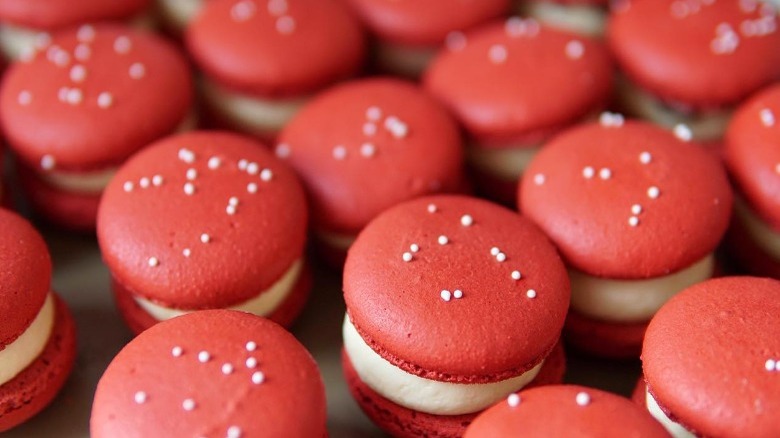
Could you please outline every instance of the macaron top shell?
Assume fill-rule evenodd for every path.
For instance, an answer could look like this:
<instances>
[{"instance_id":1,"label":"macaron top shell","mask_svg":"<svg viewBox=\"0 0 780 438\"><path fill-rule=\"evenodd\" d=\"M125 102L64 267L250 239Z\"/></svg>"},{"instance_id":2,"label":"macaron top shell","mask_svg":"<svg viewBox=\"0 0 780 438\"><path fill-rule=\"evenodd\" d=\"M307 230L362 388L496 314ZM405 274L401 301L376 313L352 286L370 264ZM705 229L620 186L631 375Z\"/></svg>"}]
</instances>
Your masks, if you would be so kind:
<instances>
[{"instance_id":1,"label":"macaron top shell","mask_svg":"<svg viewBox=\"0 0 780 438\"><path fill-rule=\"evenodd\" d=\"M13 63L4 77L0 94L0 121L9 142L22 159L31 166L65 170L93 170L119 164L138 149L166 134L172 133L185 118L193 101L193 89L188 66L182 55L169 43L153 34L118 25L102 24L81 26L54 34L49 44L40 47L29 60Z\"/></svg>"},{"instance_id":2,"label":"macaron top shell","mask_svg":"<svg viewBox=\"0 0 780 438\"><path fill-rule=\"evenodd\" d=\"M280 135L276 151L294 167L305 182L309 191L317 227L324 230L355 234L373 218L386 209L402 201L427 193L457 191L462 181L463 156L460 135L456 123L443 107L411 83L387 78L355 81L334 87L313 99L292 119Z\"/></svg>"},{"instance_id":3,"label":"macaron top shell","mask_svg":"<svg viewBox=\"0 0 780 438\"><path fill-rule=\"evenodd\" d=\"M52 266L47 246L38 232L25 220L13 212L0 208L0 248L0 351L22 334L35 318L43 305L50 288Z\"/></svg>"},{"instance_id":4,"label":"macaron top shell","mask_svg":"<svg viewBox=\"0 0 780 438\"><path fill-rule=\"evenodd\" d=\"M510 2L506 0L431 0L422 2L413 0L348 0L370 29L383 40L401 44L437 46L444 42L446 35L453 31L462 31L488 20L501 16L509 10Z\"/></svg>"},{"instance_id":5,"label":"macaron top shell","mask_svg":"<svg viewBox=\"0 0 780 438\"><path fill-rule=\"evenodd\" d=\"M747 201L756 212L776 229L780 229L780 147L780 85L775 85L761 92L740 106L732 118L726 136L725 158L729 170L734 181Z\"/></svg>"},{"instance_id":6,"label":"macaron top shell","mask_svg":"<svg viewBox=\"0 0 780 438\"><path fill-rule=\"evenodd\" d=\"M135 13L139 13L150 4L150 0L74 0L70 1L54 0L3 0L0 4L0 20L7 21L21 26L39 29L49 29L91 21L125 18Z\"/></svg>"},{"instance_id":7,"label":"macaron top shell","mask_svg":"<svg viewBox=\"0 0 780 438\"><path fill-rule=\"evenodd\" d=\"M116 438L145 436L262 437L325 437L326 410L324 386L313 358L293 336L271 321L238 311L213 310L190 314L163 322L142 333L121 350L108 367L98 384L92 410L91 433L94 438Z\"/></svg>"},{"instance_id":8,"label":"macaron top shell","mask_svg":"<svg viewBox=\"0 0 780 438\"><path fill-rule=\"evenodd\" d=\"M346 6L335 0L298 0L276 1L242 0L215 0L207 3L200 14L187 28L186 40L189 50L201 68L219 82L248 93L271 96L298 95L312 92L335 81L353 75L361 66L365 49L364 37L357 19L351 15Z\"/></svg>"},{"instance_id":9,"label":"macaron top shell","mask_svg":"<svg viewBox=\"0 0 780 438\"><path fill-rule=\"evenodd\" d=\"M524 213L541 227L555 243L570 266L591 275L616 279L641 279L667 275L688 267L715 249L728 226L732 203L732 195L725 172L715 156L696 144L685 142L659 127L641 122L620 122L620 126L598 123L582 125L564 132L545 146L529 165L520 184L519 202Z\"/></svg>"},{"instance_id":10,"label":"macaron top shell","mask_svg":"<svg viewBox=\"0 0 780 438\"><path fill-rule=\"evenodd\" d=\"M103 257L113 275L122 285L143 297L166 306L186 310L225 307L243 302L265 290L279 279L303 253L306 233L307 210L303 191L294 173L257 142L233 134L209 132L195 132L170 137L152 145L133 157L120 169L104 192L98 214L97 233Z\"/></svg>"},{"instance_id":11,"label":"macaron top shell","mask_svg":"<svg viewBox=\"0 0 780 438\"><path fill-rule=\"evenodd\" d=\"M513 436L534 437L550 437L554 436L606 438L640 437L655 438L668 438L670 434L647 411L630 400L621 396L592 388L574 385L547 385L526 390L517 394L517 405L512 399L503 400L485 411L474 420L464 434L464 438L497 438Z\"/></svg>"},{"instance_id":12,"label":"macaron top shell","mask_svg":"<svg viewBox=\"0 0 780 438\"><path fill-rule=\"evenodd\" d=\"M558 340L569 302L570 292L567 273L552 244L531 222L509 210L486 201L460 196L441 195L413 200L394 207L381 214L363 230L349 251L344 270L344 294L349 317L359 334L376 353L403 370L427 379L461 383L486 383L518 376L541 362Z\"/></svg>"},{"instance_id":13,"label":"macaron top shell","mask_svg":"<svg viewBox=\"0 0 780 438\"><path fill-rule=\"evenodd\" d=\"M691 2L682 2L675 0L626 1L613 8L608 27L608 42L618 62L629 78L644 88L666 100L694 107L718 107L735 103L766 84L780 77L780 34L777 30L777 13L769 2L751 0L741 1L721 1L699 0Z\"/></svg>"},{"instance_id":14,"label":"macaron top shell","mask_svg":"<svg viewBox=\"0 0 780 438\"><path fill-rule=\"evenodd\" d=\"M731 277L711 280L692 286L674 297L662 307L649 324L642 352L643 369L648 388L660 406L682 425L701 436L775 436L780 429L780 364L780 282L775 280L747 277Z\"/></svg>"},{"instance_id":15,"label":"macaron top shell","mask_svg":"<svg viewBox=\"0 0 780 438\"><path fill-rule=\"evenodd\" d=\"M430 65L424 76L425 87L448 106L457 116L470 134L482 142L499 141L510 141L556 130L582 119L594 111L598 111L608 98L612 77L612 67L606 47L598 41L541 25L532 19L525 20L514 17L503 23L486 26L467 34L466 45L443 49Z\"/></svg>"}]
</instances>

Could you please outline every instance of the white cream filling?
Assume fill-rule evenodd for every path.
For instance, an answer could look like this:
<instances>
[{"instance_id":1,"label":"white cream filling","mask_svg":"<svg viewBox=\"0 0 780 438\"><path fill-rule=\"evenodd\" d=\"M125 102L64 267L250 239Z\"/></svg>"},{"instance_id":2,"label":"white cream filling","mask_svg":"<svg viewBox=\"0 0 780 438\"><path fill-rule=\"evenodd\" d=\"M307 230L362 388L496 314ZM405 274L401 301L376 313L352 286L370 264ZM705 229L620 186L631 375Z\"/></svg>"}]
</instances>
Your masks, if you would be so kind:
<instances>
[{"instance_id":1,"label":"white cream filling","mask_svg":"<svg viewBox=\"0 0 780 438\"><path fill-rule=\"evenodd\" d=\"M766 222L754 213L741 197L735 197L735 212L737 217L743 225L747 233L755 244L775 260L780 260L780 234L769 226Z\"/></svg>"},{"instance_id":2,"label":"white cream filling","mask_svg":"<svg viewBox=\"0 0 780 438\"><path fill-rule=\"evenodd\" d=\"M287 298L294 288L301 273L303 265L303 260L299 259L293 263L291 267L285 272L279 280L257 296L235 306L230 307L230 309L251 313L261 316L267 316L277 309L283 301ZM135 296L133 297L139 306L157 320L162 321L186 314L192 312L192 310L187 310L175 309L162 306L140 297Z\"/></svg>"},{"instance_id":3,"label":"white cream filling","mask_svg":"<svg viewBox=\"0 0 780 438\"><path fill-rule=\"evenodd\" d=\"M0 385L7 383L33 363L45 348L51 336L55 319L55 303L52 293L49 293L46 298L42 307L33 321L20 336L0 352Z\"/></svg>"},{"instance_id":4,"label":"white cream filling","mask_svg":"<svg viewBox=\"0 0 780 438\"><path fill-rule=\"evenodd\" d=\"M606 9L598 6L590 5L578 5L574 4L568 5L560 4L550 1L531 1L529 2L519 2L518 8L523 15L527 15L535 18L541 22L554 27L575 32L580 34L597 37L603 36L607 17Z\"/></svg>"},{"instance_id":5,"label":"white cream filling","mask_svg":"<svg viewBox=\"0 0 780 438\"><path fill-rule=\"evenodd\" d=\"M668 432L675 438L694 438L696 436L679 424L670 419L662 410L652 395L646 390L646 403L647 409L654 418L661 423Z\"/></svg>"},{"instance_id":6,"label":"white cream filling","mask_svg":"<svg viewBox=\"0 0 780 438\"><path fill-rule=\"evenodd\" d=\"M347 251L352 244L353 244L356 239L355 235L342 234L338 233L329 232L321 231L317 231L316 236L323 242L329 246L339 250Z\"/></svg>"},{"instance_id":7,"label":"white cream filling","mask_svg":"<svg viewBox=\"0 0 780 438\"><path fill-rule=\"evenodd\" d=\"M420 76L438 51L438 47L416 47L392 43L393 42L382 41L377 44L376 50L378 62L384 70L405 76L412 77L416 77Z\"/></svg>"},{"instance_id":8,"label":"white cream filling","mask_svg":"<svg viewBox=\"0 0 780 438\"><path fill-rule=\"evenodd\" d=\"M579 313L600 320L625 323L647 321L673 296L684 289L711 277L715 266L715 256L711 253L687 268L669 275L643 280L618 280L595 277L570 269L571 289L571 307Z\"/></svg>"},{"instance_id":9,"label":"white cream filling","mask_svg":"<svg viewBox=\"0 0 780 438\"><path fill-rule=\"evenodd\" d=\"M178 31L182 31L191 20L193 20L204 6L204 0L157 0L157 6L161 16L165 22Z\"/></svg>"},{"instance_id":10,"label":"white cream filling","mask_svg":"<svg viewBox=\"0 0 780 438\"><path fill-rule=\"evenodd\" d=\"M540 371L542 363L516 377L496 382L484 384L464 384L436 381L419 377L402 370L388 362L370 348L356 330L347 316L344 321L343 328L344 347L351 363L362 382L387 399L397 404L416 411L439 415L457 415L478 412L505 398L511 393L517 391L532 381Z\"/></svg>"},{"instance_id":11,"label":"white cream filling","mask_svg":"<svg viewBox=\"0 0 780 438\"><path fill-rule=\"evenodd\" d=\"M515 144L503 146L499 148L491 148L470 144L466 147L467 158L470 164L476 168L486 173L507 181L517 181L524 171L528 166L533 158L540 149L541 144L535 143L526 145L520 144Z\"/></svg>"},{"instance_id":12,"label":"white cream filling","mask_svg":"<svg viewBox=\"0 0 780 438\"><path fill-rule=\"evenodd\" d=\"M732 109L713 110L704 112L694 112L690 114L685 114L672 108L648 92L640 88L624 78L619 78L618 83L619 93L623 104L630 113L671 129L680 124L686 125L691 131L694 140L707 142L720 140L724 135L731 117Z\"/></svg>"},{"instance_id":13,"label":"white cream filling","mask_svg":"<svg viewBox=\"0 0 780 438\"><path fill-rule=\"evenodd\" d=\"M213 81L204 77L201 82L203 96L207 104L221 115L247 132L259 134L275 133L283 127L308 100L308 96L283 99L265 99L227 90Z\"/></svg>"}]
</instances>

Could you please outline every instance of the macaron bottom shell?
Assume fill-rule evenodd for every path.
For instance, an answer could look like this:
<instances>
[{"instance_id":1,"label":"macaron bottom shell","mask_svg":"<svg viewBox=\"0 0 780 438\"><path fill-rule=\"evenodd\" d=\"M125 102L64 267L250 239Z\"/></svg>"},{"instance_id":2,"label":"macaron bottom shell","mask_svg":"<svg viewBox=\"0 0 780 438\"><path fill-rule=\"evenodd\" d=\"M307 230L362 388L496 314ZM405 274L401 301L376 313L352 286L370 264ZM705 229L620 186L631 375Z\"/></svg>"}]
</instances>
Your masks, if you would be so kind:
<instances>
[{"instance_id":1,"label":"macaron bottom shell","mask_svg":"<svg viewBox=\"0 0 780 438\"><path fill-rule=\"evenodd\" d=\"M342 368L347 385L351 394L365 414L378 426L391 435L398 438L429 437L455 438L462 436L468 426L479 413L450 416L434 415L415 411L396 404L383 397L362 382L345 352L342 348ZM561 383L565 370L565 354L563 348L559 342L546 359L539 373L533 381L524 388Z\"/></svg>"},{"instance_id":2,"label":"macaron bottom shell","mask_svg":"<svg viewBox=\"0 0 780 438\"><path fill-rule=\"evenodd\" d=\"M62 227L76 231L91 232L95 230L97 214L101 194L65 192L43 181L33 170L19 165L18 179L23 191L35 212L39 214L49 221Z\"/></svg>"},{"instance_id":3,"label":"macaron bottom shell","mask_svg":"<svg viewBox=\"0 0 780 438\"><path fill-rule=\"evenodd\" d=\"M649 321L633 323L618 323L596 320L583 315L570 309L564 327L563 336L567 344L579 350L595 356L613 359L628 359L640 357L643 340Z\"/></svg>"},{"instance_id":4,"label":"macaron bottom shell","mask_svg":"<svg viewBox=\"0 0 780 438\"><path fill-rule=\"evenodd\" d=\"M41 411L53 400L65 383L74 365L76 354L76 330L75 323L65 303L55 295L55 320L49 340L40 356L23 371L10 381L0 386L0 432L8 430L26 421Z\"/></svg>"},{"instance_id":5,"label":"macaron bottom shell","mask_svg":"<svg viewBox=\"0 0 780 438\"><path fill-rule=\"evenodd\" d=\"M262 315L284 327L290 327L306 305L312 285L312 275L309 266L305 264L299 278L282 303L269 315ZM133 293L118 282L112 277L111 286L117 306L124 320L133 333L137 335L160 322L140 307L133 297Z\"/></svg>"}]
</instances>

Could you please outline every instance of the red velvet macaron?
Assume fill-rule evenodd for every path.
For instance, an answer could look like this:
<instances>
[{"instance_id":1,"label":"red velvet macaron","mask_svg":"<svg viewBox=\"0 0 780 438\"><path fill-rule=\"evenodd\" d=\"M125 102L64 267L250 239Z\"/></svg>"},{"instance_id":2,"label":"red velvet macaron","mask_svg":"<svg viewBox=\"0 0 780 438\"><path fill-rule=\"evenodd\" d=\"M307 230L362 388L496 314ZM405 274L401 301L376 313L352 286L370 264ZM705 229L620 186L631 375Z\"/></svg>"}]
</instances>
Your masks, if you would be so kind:
<instances>
[{"instance_id":1,"label":"red velvet macaron","mask_svg":"<svg viewBox=\"0 0 780 438\"><path fill-rule=\"evenodd\" d=\"M780 278L780 147L780 85L775 85L759 93L746 102L735 112L726 135L725 162L739 194L735 216L730 234L730 248L743 268L754 274Z\"/></svg>"},{"instance_id":2,"label":"red velvet macaron","mask_svg":"<svg viewBox=\"0 0 780 438\"><path fill-rule=\"evenodd\" d=\"M642 363L647 389L647 402L650 412L678 436L736 436L765 437L776 436L780 431L780 360L780 283L771 279L748 277L727 277L700 283L675 296L658 312L649 325L642 352Z\"/></svg>"},{"instance_id":3,"label":"red velvet macaron","mask_svg":"<svg viewBox=\"0 0 780 438\"><path fill-rule=\"evenodd\" d=\"M381 69L410 76L418 76L436 52L445 42L456 45L463 41L463 31L505 14L509 11L510 0L460 0L456 2L449 0L431 0L423 2L408 0L387 1L383 0L347 0L366 25L377 38L377 61Z\"/></svg>"},{"instance_id":4,"label":"red velvet macaron","mask_svg":"<svg viewBox=\"0 0 780 438\"><path fill-rule=\"evenodd\" d=\"M294 117L279 136L276 152L298 172L307 187L312 206L315 234L332 255L329 259L335 266L342 266L347 249L358 233L369 221L386 209L408 199L431 193L462 191L464 182L462 144L457 124L442 106L413 84L389 78L379 78L350 82L335 87L317 96Z\"/></svg>"},{"instance_id":5,"label":"red velvet macaron","mask_svg":"<svg viewBox=\"0 0 780 438\"><path fill-rule=\"evenodd\" d=\"M0 209L0 227L3 231L0 235L0 276L0 433L24 422L45 408L55 397L64 384L73 366L76 354L75 324L65 304L51 290L52 265L47 247L41 236L26 220L7 210Z\"/></svg>"},{"instance_id":6,"label":"red velvet macaron","mask_svg":"<svg viewBox=\"0 0 780 438\"><path fill-rule=\"evenodd\" d=\"M207 3L186 31L186 41L188 49L205 76L202 83L205 103L217 123L264 137L273 137L309 95L357 73L362 66L365 47L364 37L358 21L339 0L298 0L276 1L244 0L215 0Z\"/></svg>"},{"instance_id":7,"label":"red velvet macaron","mask_svg":"<svg viewBox=\"0 0 780 438\"><path fill-rule=\"evenodd\" d=\"M595 438L624 437L668 438L670 434L648 412L624 397L597 389L574 385L550 385L522 391L518 394L511 395L479 415L466 431L463 438L500 438L513 436L534 437L591 437Z\"/></svg>"},{"instance_id":8,"label":"red velvet macaron","mask_svg":"<svg viewBox=\"0 0 780 438\"><path fill-rule=\"evenodd\" d=\"M501 24L493 24L468 33L463 47L444 49L433 61L426 72L423 81L426 88L455 114L469 135L468 159L478 176L485 174L488 180L500 180L504 184L490 186L485 194L509 204L514 203L516 183L528 162L544 140L561 129L595 116L608 101L612 80L612 67L606 47L598 41L540 25L534 20L514 17Z\"/></svg>"},{"instance_id":9,"label":"red velvet macaron","mask_svg":"<svg viewBox=\"0 0 780 438\"><path fill-rule=\"evenodd\" d=\"M719 142L725 130L730 113L734 106L760 88L780 78L780 34L777 30L777 12L769 2L752 0L738 1L692 1L658 0L654 1L626 1L617 3L613 8L608 28L608 42L626 77L622 85L621 100L625 111L669 127L679 123L686 123L692 131L693 138L700 141Z\"/></svg>"},{"instance_id":10,"label":"red velvet macaron","mask_svg":"<svg viewBox=\"0 0 780 438\"><path fill-rule=\"evenodd\" d=\"M188 67L184 58L171 44L156 36L117 25L103 24L82 26L55 34L49 44L27 60L13 63L4 77L0 93L0 121L9 144L19 158L22 182L34 207L53 221L67 227L82 230L93 230L100 194L115 170L129 156L149 143L175 131L189 121L193 91Z\"/></svg>"},{"instance_id":11,"label":"red velvet macaron","mask_svg":"<svg viewBox=\"0 0 780 438\"><path fill-rule=\"evenodd\" d=\"M98 384L94 399L90 424L91 437L98 438L176 436L244 438L259 436L273 438L322 438L327 437L325 389L316 364L311 356L291 334L269 320L242 312L223 310L209 310L183 316L164 322L141 334L122 349L109 365Z\"/></svg>"},{"instance_id":12,"label":"red velvet macaron","mask_svg":"<svg viewBox=\"0 0 780 438\"><path fill-rule=\"evenodd\" d=\"M569 281L563 265L549 240L529 221L508 210L483 200L459 196L432 196L409 201L383 212L361 232L348 254L344 272L344 294L347 310L343 331L345 343L344 367L351 392L368 416L393 436L460 436L477 413L529 383L559 383L563 373L563 360L556 348L569 300Z\"/></svg>"},{"instance_id":13,"label":"red velvet macaron","mask_svg":"<svg viewBox=\"0 0 780 438\"><path fill-rule=\"evenodd\" d=\"M600 123L586 124L564 132L547 144L531 163L520 187L518 199L525 213L549 235L568 264L572 279L572 310L566 329L574 334L569 340L585 350L606 356L629 357L638 355L645 325L660 306L673 295L688 286L711 277L715 269L713 252L727 229L732 203L732 195L725 172L718 160L698 145L681 140L662 128L641 122L624 122L622 116L605 112Z\"/></svg>"},{"instance_id":14,"label":"red velvet macaron","mask_svg":"<svg viewBox=\"0 0 780 438\"><path fill-rule=\"evenodd\" d=\"M138 333L159 321L193 310L228 307L260 314L285 325L290 324L304 306L310 285L303 254L307 230L307 210L304 193L294 173L257 142L234 134L211 132L193 132L163 139L131 158L117 173L105 191L99 210L97 234L103 257L112 274L118 306L132 329Z\"/></svg>"}]
</instances>

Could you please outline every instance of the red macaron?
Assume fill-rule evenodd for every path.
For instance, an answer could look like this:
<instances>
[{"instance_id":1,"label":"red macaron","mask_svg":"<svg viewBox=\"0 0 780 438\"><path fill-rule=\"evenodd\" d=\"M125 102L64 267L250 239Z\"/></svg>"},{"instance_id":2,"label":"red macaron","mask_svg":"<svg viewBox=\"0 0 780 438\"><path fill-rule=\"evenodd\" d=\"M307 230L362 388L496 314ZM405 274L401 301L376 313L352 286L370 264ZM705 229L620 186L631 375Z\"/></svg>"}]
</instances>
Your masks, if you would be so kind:
<instances>
[{"instance_id":1,"label":"red macaron","mask_svg":"<svg viewBox=\"0 0 780 438\"><path fill-rule=\"evenodd\" d=\"M743 268L754 274L780 278L780 217L780 150L777 146L780 142L780 85L775 85L759 93L741 105L732 118L725 140L725 162L738 192L735 215L729 237L730 248Z\"/></svg>"},{"instance_id":2,"label":"red macaron","mask_svg":"<svg viewBox=\"0 0 780 438\"><path fill-rule=\"evenodd\" d=\"M129 160L117 173L105 191L99 210L97 234L103 257L111 272L119 308L133 330L139 332L160 320L195 310L230 307L267 316L282 324L289 325L305 304L310 282L303 255L307 229L307 210L304 193L293 171L274 157L262 144L234 134L213 132L194 132L167 138L151 145Z\"/></svg>"},{"instance_id":3,"label":"red macaron","mask_svg":"<svg viewBox=\"0 0 780 438\"><path fill-rule=\"evenodd\" d=\"M341 267L347 249L358 233L368 222L384 210L408 199L431 193L463 191L464 182L462 143L457 124L442 106L413 84L390 77L349 82L335 87L315 97L292 119L279 136L276 153L296 170L307 187L312 207L313 227L318 240L331 256L327 260Z\"/></svg>"},{"instance_id":4,"label":"red macaron","mask_svg":"<svg viewBox=\"0 0 780 438\"><path fill-rule=\"evenodd\" d=\"M593 117L602 109L608 100L612 81L612 66L606 47L598 41L541 25L534 20L513 17L503 23L486 26L468 33L465 44L460 47L444 49L432 62L423 78L425 88L441 101L454 113L469 135L468 160L478 177L476 182L482 184L485 195L509 204L514 203L516 183L528 162L543 142L553 134L571 125ZM500 184L488 184L497 180Z\"/></svg>"},{"instance_id":5,"label":"red macaron","mask_svg":"<svg viewBox=\"0 0 780 438\"><path fill-rule=\"evenodd\" d=\"M357 20L341 2L334 0L298 0L278 1L238 0L217 0L208 2L186 29L186 41L188 49L205 76L202 85L207 110L222 124L263 137L273 137L309 95L357 73L362 65L365 48L364 36Z\"/></svg>"},{"instance_id":6,"label":"red macaron","mask_svg":"<svg viewBox=\"0 0 780 438\"><path fill-rule=\"evenodd\" d=\"M647 389L646 401L650 412L678 436L739 436L762 437L777 436L780 430L780 362L780 282L771 279L748 277L727 277L701 283L687 289L670 300L655 316L648 327L642 353L642 363Z\"/></svg>"},{"instance_id":7,"label":"red macaron","mask_svg":"<svg viewBox=\"0 0 780 438\"><path fill-rule=\"evenodd\" d=\"M157 36L118 25L103 24L82 26L55 34L50 43L27 60L13 63L4 77L0 91L0 121L8 142L19 159L22 182L34 207L51 220L67 227L82 230L93 230L100 194L115 170L129 156L150 142L172 133L189 121L193 92L188 66L182 55L170 44Z\"/></svg>"},{"instance_id":8,"label":"red macaron","mask_svg":"<svg viewBox=\"0 0 780 438\"><path fill-rule=\"evenodd\" d=\"M114 438L147 436L180 436L241 438L258 436L280 438L323 438L327 436L325 390L316 363L302 345L287 331L266 319L242 312L223 310L211 310L178 317L160 324L145 332L126 345L112 361L99 381L93 403L89 429L93 438Z\"/></svg>"},{"instance_id":9,"label":"red macaron","mask_svg":"<svg viewBox=\"0 0 780 438\"><path fill-rule=\"evenodd\" d=\"M569 301L569 280L563 265L551 243L532 223L511 211L482 200L460 196L433 196L405 202L382 213L361 232L348 254L344 272L344 295L348 312L343 329L345 343L344 368L351 391L366 414L381 427L395 436L460 436L477 413L527 384L561 382L564 363L556 347Z\"/></svg>"},{"instance_id":10,"label":"red macaron","mask_svg":"<svg viewBox=\"0 0 780 438\"><path fill-rule=\"evenodd\" d=\"M668 438L670 434L647 411L642 409L624 397L597 389L574 385L550 385L522 391L511 395L479 415L466 431L463 438L499 438L512 436L539 437L571 436L600 438L639 437Z\"/></svg>"},{"instance_id":11,"label":"red macaron","mask_svg":"<svg viewBox=\"0 0 780 438\"><path fill-rule=\"evenodd\" d=\"M720 142L733 106L764 86L780 78L780 32L776 31L778 14L770 2L750 0L740 1L693 1L659 0L655 1L619 1L612 10L608 28L608 43L626 78L622 83L621 101L625 111L669 127L679 123L687 124L696 140L710 142Z\"/></svg>"},{"instance_id":12,"label":"red macaron","mask_svg":"<svg viewBox=\"0 0 780 438\"><path fill-rule=\"evenodd\" d=\"M727 228L732 204L732 195L725 172L718 160L698 145L681 140L662 128L642 122L624 122L622 116L605 113L599 122L572 128L550 141L530 164L518 191L518 201L524 213L545 231L557 246L569 267L572 280L572 311L566 326L574 344L593 353L618 357L636 357L640 351L643 329L655 311L670 297L687 286L711 277L715 267L713 254Z\"/></svg>"},{"instance_id":13,"label":"red macaron","mask_svg":"<svg viewBox=\"0 0 780 438\"><path fill-rule=\"evenodd\" d=\"M0 209L0 227L3 231L0 235L0 276L0 432L7 430L27 420L45 408L55 397L64 384L73 366L76 354L75 324L64 302L51 291L51 262L47 247L39 233L24 219L9 211Z\"/></svg>"}]
</instances>

